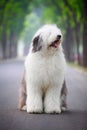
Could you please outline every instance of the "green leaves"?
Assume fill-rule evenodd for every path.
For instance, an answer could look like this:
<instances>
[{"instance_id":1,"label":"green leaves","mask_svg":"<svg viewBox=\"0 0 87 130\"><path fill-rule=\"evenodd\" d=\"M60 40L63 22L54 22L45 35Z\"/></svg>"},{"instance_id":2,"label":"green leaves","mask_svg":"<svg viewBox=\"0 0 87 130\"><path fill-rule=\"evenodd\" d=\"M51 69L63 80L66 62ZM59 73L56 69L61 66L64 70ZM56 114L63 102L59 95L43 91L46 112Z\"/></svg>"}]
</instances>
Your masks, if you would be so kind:
<instances>
[{"instance_id":1,"label":"green leaves","mask_svg":"<svg viewBox=\"0 0 87 130\"><path fill-rule=\"evenodd\" d=\"M9 30L13 30L14 32L18 34L22 28L22 27L24 20L24 16L25 16L28 9L28 2L29 4L28 0L25 0L25 3L23 0L19 1L21 0L18 1L14 0L7 0L7 2L0 2L0 6L4 9L0 10L1 17L2 15L2 20L0 24L1 24L5 23L8 31L9 28Z\"/></svg>"}]
</instances>

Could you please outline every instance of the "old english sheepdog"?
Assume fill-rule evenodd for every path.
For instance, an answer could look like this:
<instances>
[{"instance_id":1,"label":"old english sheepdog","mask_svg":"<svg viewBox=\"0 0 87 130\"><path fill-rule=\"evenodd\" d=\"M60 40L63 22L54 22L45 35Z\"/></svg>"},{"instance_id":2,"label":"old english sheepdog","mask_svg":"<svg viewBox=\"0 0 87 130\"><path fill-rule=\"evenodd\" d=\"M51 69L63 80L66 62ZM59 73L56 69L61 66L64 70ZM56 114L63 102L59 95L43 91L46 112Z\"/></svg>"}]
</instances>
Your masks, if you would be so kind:
<instances>
[{"instance_id":1,"label":"old english sheepdog","mask_svg":"<svg viewBox=\"0 0 87 130\"><path fill-rule=\"evenodd\" d=\"M66 110L67 107L66 102L67 90L65 80L66 63L63 51L61 41L62 43L62 34L60 29L55 25L45 25L37 31L32 40L29 53L26 58L25 61L25 66L24 75L22 80L22 84L20 88L19 103L19 109L25 109L25 105L26 105L26 109L28 113L43 113L41 112L50 113L61 113L62 110Z\"/></svg>"}]
</instances>

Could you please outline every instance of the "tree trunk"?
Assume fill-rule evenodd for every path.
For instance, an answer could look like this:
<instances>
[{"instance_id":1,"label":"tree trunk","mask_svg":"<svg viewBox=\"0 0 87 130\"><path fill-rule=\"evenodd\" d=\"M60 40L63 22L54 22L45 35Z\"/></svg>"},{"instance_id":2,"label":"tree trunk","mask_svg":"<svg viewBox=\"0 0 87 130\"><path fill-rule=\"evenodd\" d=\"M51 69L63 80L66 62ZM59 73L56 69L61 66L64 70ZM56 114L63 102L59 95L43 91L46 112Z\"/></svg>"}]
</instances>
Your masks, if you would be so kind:
<instances>
[{"instance_id":1,"label":"tree trunk","mask_svg":"<svg viewBox=\"0 0 87 130\"><path fill-rule=\"evenodd\" d=\"M13 57L12 56L12 45L14 41L13 36L13 31L10 32L9 41L9 58Z\"/></svg>"},{"instance_id":2,"label":"tree trunk","mask_svg":"<svg viewBox=\"0 0 87 130\"><path fill-rule=\"evenodd\" d=\"M7 42L7 36L6 31L6 27L3 23L2 30L2 42L1 40L2 48L2 57L3 59L7 58L6 52Z\"/></svg>"},{"instance_id":3,"label":"tree trunk","mask_svg":"<svg viewBox=\"0 0 87 130\"><path fill-rule=\"evenodd\" d=\"M73 59L73 47L72 49L73 45L72 47L73 43L73 34L69 25L68 26L66 30L66 32L64 44L64 50L66 57L66 58L68 61L72 61Z\"/></svg>"},{"instance_id":4,"label":"tree trunk","mask_svg":"<svg viewBox=\"0 0 87 130\"><path fill-rule=\"evenodd\" d=\"M80 39L79 35L80 31L80 24L78 23L76 23L75 32L76 39L77 51L77 56L78 64L81 65L81 61L80 52L79 47L80 49Z\"/></svg>"},{"instance_id":5,"label":"tree trunk","mask_svg":"<svg viewBox=\"0 0 87 130\"><path fill-rule=\"evenodd\" d=\"M87 1L84 0L83 13L84 22L83 25L83 64L86 68L87 66Z\"/></svg>"},{"instance_id":6,"label":"tree trunk","mask_svg":"<svg viewBox=\"0 0 87 130\"><path fill-rule=\"evenodd\" d=\"M17 40L15 35L14 34L14 38L13 51L13 57L16 57L17 55Z\"/></svg>"},{"instance_id":7,"label":"tree trunk","mask_svg":"<svg viewBox=\"0 0 87 130\"><path fill-rule=\"evenodd\" d=\"M9 45L9 58L12 58L17 56L17 41L15 35L13 31L12 32L11 30L10 35L9 42L10 40Z\"/></svg>"}]
</instances>

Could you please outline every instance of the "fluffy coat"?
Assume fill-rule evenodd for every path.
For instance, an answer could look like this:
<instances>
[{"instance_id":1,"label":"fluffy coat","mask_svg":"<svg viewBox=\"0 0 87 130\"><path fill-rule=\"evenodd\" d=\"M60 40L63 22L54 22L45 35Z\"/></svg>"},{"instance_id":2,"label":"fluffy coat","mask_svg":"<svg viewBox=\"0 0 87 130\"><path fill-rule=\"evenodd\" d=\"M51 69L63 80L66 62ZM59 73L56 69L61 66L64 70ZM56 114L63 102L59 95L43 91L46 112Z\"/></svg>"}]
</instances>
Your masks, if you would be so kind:
<instances>
[{"instance_id":1,"label":"fluffy coat","mask_svg":"<svg viewBox=\"0 0 87 130\"><path fill-rule=\"evenodd\" d=\"M62 35L60 29L58 28L54 25L46 25L44 26L38 30L33 38L28 56L26 57L25 64L25 69L26 73L25 77L26 83L26 90L27 98L26 100L27 112L31 113L33 112L38 113L42 113L43 111L46 113L52 113L56 112L57 113L61 113L61 92L64 81L66 64L61 43L62 39Z\"/></svg>"}]
</instances>

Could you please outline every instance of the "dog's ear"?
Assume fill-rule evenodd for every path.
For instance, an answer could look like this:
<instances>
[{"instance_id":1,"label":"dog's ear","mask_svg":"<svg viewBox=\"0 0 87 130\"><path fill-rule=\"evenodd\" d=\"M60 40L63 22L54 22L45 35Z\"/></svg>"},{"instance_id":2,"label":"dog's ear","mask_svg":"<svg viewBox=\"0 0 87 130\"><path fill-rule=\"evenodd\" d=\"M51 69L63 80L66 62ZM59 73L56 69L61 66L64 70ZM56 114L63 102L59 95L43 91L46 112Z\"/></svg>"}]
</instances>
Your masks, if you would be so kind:
<instances>
[{"instance_id":1,"label":"dog's ear","mask_svg":"<svg viewBox=\"0 0 87 130\"><path fill-rule=\"evenodd\" d=\"M32 51L35 52L40 51L42 47L41 43L41 39L39 35L37 36L33 39L33 46L32 44L33 48Z\"/></svg>"}]
</instances>

